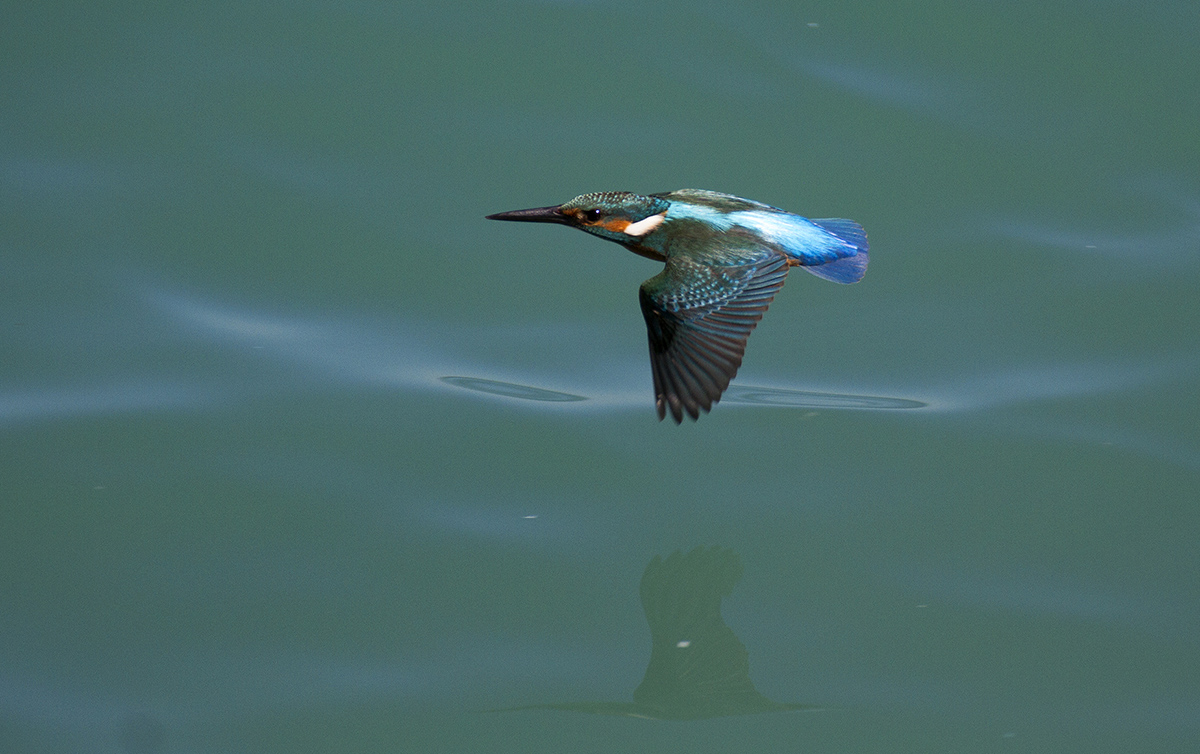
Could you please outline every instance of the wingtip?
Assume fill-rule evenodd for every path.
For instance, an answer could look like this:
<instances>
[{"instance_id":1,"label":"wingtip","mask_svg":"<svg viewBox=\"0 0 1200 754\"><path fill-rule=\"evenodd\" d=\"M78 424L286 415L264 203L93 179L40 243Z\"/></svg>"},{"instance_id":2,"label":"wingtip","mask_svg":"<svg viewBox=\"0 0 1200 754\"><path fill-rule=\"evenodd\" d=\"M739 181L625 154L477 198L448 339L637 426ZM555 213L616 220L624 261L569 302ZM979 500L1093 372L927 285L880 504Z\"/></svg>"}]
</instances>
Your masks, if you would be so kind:
<instances>
[{"instance_id":1,"label":"wingtip","mask_svg":"<svg viewBox=\"0 0 1200 754\"><path fill-rule=\"evenodd\" d=\"M665 395L659 394L656 398L655 406L657 415L660 422L666 418L669 403L671 417L676 425L681 424L683 416L682 407L678 400L673 401L669 401Z\"/></svg>"}]
</instances>

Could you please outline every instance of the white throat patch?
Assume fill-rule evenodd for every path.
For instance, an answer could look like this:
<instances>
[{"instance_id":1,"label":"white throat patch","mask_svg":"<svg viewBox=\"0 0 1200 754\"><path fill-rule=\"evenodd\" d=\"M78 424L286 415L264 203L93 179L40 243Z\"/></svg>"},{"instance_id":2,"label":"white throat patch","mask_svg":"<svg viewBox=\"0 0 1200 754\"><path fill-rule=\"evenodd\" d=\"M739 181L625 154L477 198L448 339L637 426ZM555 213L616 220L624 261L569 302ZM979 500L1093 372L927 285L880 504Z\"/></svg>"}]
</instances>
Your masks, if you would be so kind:
<instances>
[{"instance_id":1,"label":"white throat patch","mask_svg":"<svg viewBox=\"0 0 1200 754\"><path fill-rule=\"evenodd\" d=\"M664 221L666 212L650 216L629 225L622 231L627 235L638 237L644 236L656 228Z\"/></svg>"}]
</instances>

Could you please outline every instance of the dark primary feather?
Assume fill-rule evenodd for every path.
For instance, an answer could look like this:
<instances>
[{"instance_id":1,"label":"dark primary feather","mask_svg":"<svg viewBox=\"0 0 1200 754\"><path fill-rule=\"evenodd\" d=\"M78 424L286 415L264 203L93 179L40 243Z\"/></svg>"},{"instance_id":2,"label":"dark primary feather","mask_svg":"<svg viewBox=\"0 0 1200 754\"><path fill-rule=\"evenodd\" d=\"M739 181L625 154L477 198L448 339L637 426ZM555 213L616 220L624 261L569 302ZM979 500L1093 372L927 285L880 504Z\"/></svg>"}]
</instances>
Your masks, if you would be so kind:
<instances>
[{"instance_id":1,"label":"dark primary feather","mask_svg":"<svg viewBox=\"0 0 1200 754\"><path fill-rule=\"evenodd\" d=\"M741 265L723 265L703 257L671 256L660 274L642 283L639 299L647 327L658 417L663 419L668 409L676 423L680 423L685 412L694 420L717 401L739 369L748 337L787 278L788 260L778 253L762 247L755 258L743 256Z\"/></svg>"}]
</instances>

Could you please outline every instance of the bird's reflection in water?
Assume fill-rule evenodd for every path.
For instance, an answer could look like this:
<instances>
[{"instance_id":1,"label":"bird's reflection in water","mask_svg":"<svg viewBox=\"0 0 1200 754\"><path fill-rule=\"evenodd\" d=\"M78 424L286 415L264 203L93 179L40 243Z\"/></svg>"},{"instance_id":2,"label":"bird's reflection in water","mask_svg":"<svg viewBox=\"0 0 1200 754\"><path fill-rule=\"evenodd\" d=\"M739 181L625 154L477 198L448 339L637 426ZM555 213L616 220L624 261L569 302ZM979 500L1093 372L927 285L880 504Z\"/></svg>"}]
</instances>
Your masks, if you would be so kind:
<instances>
[{"instance_id":1,"label":"bird's reflection in water","mask_svg":"<svg viewBox=\"0 0 1200 754\"><path fill-rule=\"evenodd\" d=\"M730 594L742 575L740 559L732 549L698 547L685 554L678 550L664 559L655 555L644 571L640 587L641 600L652 635L652 655L643 680L633 693L633 702L589 702L538 704L497 711L550 709L654 719L686 720L815 708L810 705L774 702L758 692L749 677L748 651L720 616L721 599Z\"/></svg>"}]
</instances>

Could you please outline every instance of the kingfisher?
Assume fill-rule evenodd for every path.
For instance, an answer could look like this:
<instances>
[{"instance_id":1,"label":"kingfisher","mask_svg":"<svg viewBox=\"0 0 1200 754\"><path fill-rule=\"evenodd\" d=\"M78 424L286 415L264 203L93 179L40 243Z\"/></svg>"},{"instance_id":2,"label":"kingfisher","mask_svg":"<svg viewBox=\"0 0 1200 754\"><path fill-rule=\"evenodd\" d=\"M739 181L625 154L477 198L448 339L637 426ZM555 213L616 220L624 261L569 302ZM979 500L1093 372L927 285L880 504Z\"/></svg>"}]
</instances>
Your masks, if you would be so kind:
<instances>
[{"instance_id":1,"label":"kingfisher","mask_svg":"<svg viewBox=\"0 0 1200 754\"><path fill-rule=\"evenodd\" d=\"M665 263L663 271L642 283L638 297L647 328L657 414L661 422L668 410L677 425L686 415L694 421L718 402L742 363L747 339L784 283L789 269L796 265L821 278L843 284L857 283L864 276L869 259L866 233L860 225L848 219L809 219L760 202L708 190L685 189L646 195L627 192L588 192L560 205L504 212L487 216L491 220L552 223L570 226L619 244L638 255Z\"/></svg>"}]
</instances>

